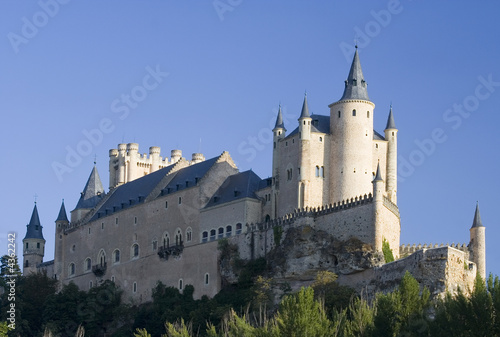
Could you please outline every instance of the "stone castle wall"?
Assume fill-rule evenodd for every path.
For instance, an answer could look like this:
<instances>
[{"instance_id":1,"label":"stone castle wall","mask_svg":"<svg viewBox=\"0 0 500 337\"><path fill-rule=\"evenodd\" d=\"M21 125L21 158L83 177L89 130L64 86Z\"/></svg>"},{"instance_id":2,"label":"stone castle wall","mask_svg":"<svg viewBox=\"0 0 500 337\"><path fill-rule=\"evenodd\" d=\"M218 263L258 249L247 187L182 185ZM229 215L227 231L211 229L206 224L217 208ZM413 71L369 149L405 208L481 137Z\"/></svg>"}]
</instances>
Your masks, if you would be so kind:
<instances>
[{"instance_id":1,"label":"stone castle wall","mask_svg":"<svg viewBox=\"0 0 500 337\"><path fill-rule=\"evenodd\" d=\"M447 292L455 293L459 288L466 293L473 289L477 269L475 264L468 261L467 254L460 250L448 246L439 248L421 249L402 259L354 274L348 275L339 275L338 283L356 288L359 292L364 290L365 294L372 295L378 292L387 292L395 290L398 286L406 271L410 272L415 279L422 285L427 287L433 296L441 296Z\"/></svg>"}]
</instances>

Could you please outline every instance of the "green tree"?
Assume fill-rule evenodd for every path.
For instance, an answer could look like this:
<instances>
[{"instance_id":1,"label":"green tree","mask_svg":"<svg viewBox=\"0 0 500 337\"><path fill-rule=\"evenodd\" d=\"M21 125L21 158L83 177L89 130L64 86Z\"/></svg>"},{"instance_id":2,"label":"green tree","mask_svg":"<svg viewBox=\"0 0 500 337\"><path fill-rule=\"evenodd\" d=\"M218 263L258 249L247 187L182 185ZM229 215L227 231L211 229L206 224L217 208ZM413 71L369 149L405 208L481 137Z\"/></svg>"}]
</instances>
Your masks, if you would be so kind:
<instances>
[{"instance_id":1,"label":"green tree","mask_svg":"<svg viewBox=\"0 0 500 337\"><path fill-rule=\"evenodd\" d=\"M312 288L303 288L296 294L287 296L282 300L279 311L276 316L277 328L280 336L298 337L301 336L330 336L329 330L332 328L332 324L326 316L324 308L319 302L314 300L314 292Z\"/></svg>"},{"instance_id":2,"label":"green tree","mask_svg":"<svg viewBox=\"0 0 500 337\"><path fill-rule=\"evenodd\" d=\"M380 293L376 299L376 313L374 319L374 336L396 336L403 334L406 336L426 336L428 329L428 325L426 312L430 306L430 293L426 287L420 293L420 287L417 281L411 275L408 270L403 277L399 287L396 291L385 295Z\"/></svg>"}]
</instances>

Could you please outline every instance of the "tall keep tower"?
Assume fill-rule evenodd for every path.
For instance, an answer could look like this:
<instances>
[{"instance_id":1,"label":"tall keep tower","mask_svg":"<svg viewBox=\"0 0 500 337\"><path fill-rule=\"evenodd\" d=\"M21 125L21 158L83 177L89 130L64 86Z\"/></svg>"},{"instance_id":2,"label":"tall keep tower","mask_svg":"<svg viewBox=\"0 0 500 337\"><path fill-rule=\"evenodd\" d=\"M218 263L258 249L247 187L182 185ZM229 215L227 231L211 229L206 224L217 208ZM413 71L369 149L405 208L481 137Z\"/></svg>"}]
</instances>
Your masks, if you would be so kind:
<instances>
[{"instance_id":1,"label":"tall keep tower","mask_svg":"<svg viewBox=\"0 0 500 337\"><path fill-rule=\"evenodd\" d=\"M24 239L23 240L23 273L26 274L37 271L37 265L43 262L45 241L42 231L42 227L40 221L37 209L36 202L35 204L30 221L27 227L27 231Z\"/></svg>"},{"instance_id":2,"label":"tall keep tower","mask_svg":"<svg viewBox=\"0 0 500 337\"><path fill-rule=\"evenodd\" d=\"M485 227L482 223L479 210L478 204L477 203L474 217L472 226L470 229L470 239L469 250L472 255L472 261L476 264L477 268L477 272L482 278L484 281L486 278L486 256L485 245L486 247L485 238Z\"/></svg>"},{"instance_id":3,"label":"tall keep tower","mask_svg":"<svg viewBox=\"0 0 500 337\"><path fill-rule=\"evenodd\" d=\"M372 177L373 163L372 152L373 130L373 112L375 104L369 100L366 81L364 79L357 49L356 49L348 77L346 81L343 95L339 101L329 105L330 113L331 154L330 159L330 203L337 202L370 193L372 189Z\"/></svg>"}]
</instances>

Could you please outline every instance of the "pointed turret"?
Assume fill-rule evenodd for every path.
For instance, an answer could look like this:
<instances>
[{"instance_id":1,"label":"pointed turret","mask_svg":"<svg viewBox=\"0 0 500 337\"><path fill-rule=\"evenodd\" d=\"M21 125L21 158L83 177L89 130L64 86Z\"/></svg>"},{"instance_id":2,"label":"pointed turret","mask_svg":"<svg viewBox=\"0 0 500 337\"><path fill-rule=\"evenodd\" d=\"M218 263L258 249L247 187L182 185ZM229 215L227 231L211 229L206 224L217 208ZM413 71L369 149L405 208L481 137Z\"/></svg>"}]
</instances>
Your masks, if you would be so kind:
<instances>
[{"instance_id":1,"label":"pointed turret","mask_svg":"<svg viewBox=\"0 0 500 337\"><path fill-rule=\"evenodd\" d=\"M23 240L23 260L24 258L23 267L23 272L25 275L37 271L37 265L43 262L45 240L42 233L42 228L39 217L36 202L31 216L29 224L27 226L27 231L24 239Z\"/></svg>"},{"instance_id":2,"label":"pointed turret","mask_svg":"<svg viewBox=\"0 0 500 337\"><path fill-rule=\"evenodd\" d=\"M375 177L373 181L374 183L379 181L383 181L380 170L380 163L377 164L377 169Z\"/></svg>"},{"instance_id":3,"label":"pointed turret","mask_svg":"<svg viewBox=\"0 0 500 337\"><path fill-rule=\"evenodd\" d=\"M60 210L58 216L56 220L56 223L60 221L64 221L69 222L65 208L64 199L63 199Z\"/></svg>"},{"instance_id":4,"label":"pointed turret","mask_svg":"<svg viewBox=\"0 0 500 337\"><path fill-rule=\"evenodd\" d=\"M392 104L391 104L388 118L386 128L385 128L386 130L391 129L397 129L395 123L392 110Z\"/></svg>"},{"instance_id":5,"label":"pointed turret","mask_svg":"<svg viewBox=\"0 0 500 337\"><path fill-rule=\"evenodd\" d=\"M104 194L104 189L97 170L95 164L79 200L75 208L76 209L90 209L96 206L101 199Z\"/></svg>"},{"instance_id":6,"label":"pointed turret","mask_svg":"<svg viewBox=\"0 0 500 337\"><path fill-rule=\"evenodd\" d=\"M369 101L367 90L367 84L364 79L359 58L358 51L356 46L354 57L352 62L348 78L345 82L345 87L343 95L340 100L348 100L352 99Z\"/></svg>"},{"instance_id":7,"label":"pointed turret","mask_svg":"<svg viewBox=\"0 0 500 337\"><path fill-rule=\"evenodd\" d=\"M63 250L65 237L64 232L65 228L69 225L69 221L67 215L63 198L58 216L55 222L56 227L55 234L55 239L54 262L54 269L53 271L55 280L56 279L60 278L63 273L64 249Z\"/></svg>"},{"instance_id":8,"label":"pointed turret","mask_svg":"<svg viewBox=\"0 0 500 337\"><path fill-rule=\"evenodd\" d=\"M44 240L42 232L42 226L41 226L39 217L36 202L31 216L31 218L29 223L27 226L27 230L26 235L24 239L40 239Z\"/></svg>"},{"instance_id":9,"label":"pointed turret","mask_svg":"<svg viewBox=\"0 0 500 337\"><path fill-rule=\"evenodd\" d=\"M384 131L385 135L385 140L389 143L387 143L386 180L386 191L389 198L393 203L397 204L397 138L398 130L396 127L391 103L386 127Z\"/></svg>"},{"instance_id":10,"label":"pointed turret","mask_svg":"<svg viewBox=\"0 0 500 337\"><path fill-rule=\"evenodd\" d=\"M273 130L273 131L277 129L284 129L286 132L286 129L284 125L283 118L282 114L281 105L279 105L279 108L276 121L275 126Z\"/></svg>"},{"instance_id":11,"label":"pointed turret","mask_svg":"<svg viewBox=\"0 0 500 337\"><path fill-rule=\"evenodd\" d=\"M481 220L479 208L478 203L476 205L475 213L473 221L472 228L480 227L484 227Z\"/></svg>"},{"instance_id":12,"label":"pointed turret","mask_svg":"<svg viewBox=\"0 0 500 337\"><path fill-rule=\"evenodd\" d=\"M105 194L103 186L101 181L96 167L94 162L94 166L85 186L85 187L75 208L71 213L71 222L75 222L81 219L92 209L101 201Z\"/></svg>"},{"instance_id":13,"label":"pointed turret","mask_svg":"<svg viewBox=\"0 0 500 337\"><path fill-rule=\"evenodd\" d=\"M486 275L486 252L485 231L485 227L482 223L480 215L478 203L477 202L474 217L472 226L470 229L470 236L469 251L471 255L470 258L477 266L477 273L481 276L484 282Z\"/></svg>"},{"instance_id":14,"label":"pointed turret","mask_svg":"<svg viewBox=\"0 0 500 337\"><path fill-rule=\"evenodd\" d=\"M303 140L308 140L310 139L311 129L311 123L312 119L310 116L308 108L307 97L307 93L305 93L301 114L298 120L299 122L299 130L300 138Z\"/></svg>"},{"instance_id":15,"label":"pointed turret","mask_svg":"<svg viewBox=\"0 0 500 337\"><path fill-rule=\"evenodd\" d=\"M304 97L303 105L302 107L301 114L299 118L299 120L303 118L310 118L310 115L308 110L307 97L307 92Z\"/></svg>"}]
</instances>

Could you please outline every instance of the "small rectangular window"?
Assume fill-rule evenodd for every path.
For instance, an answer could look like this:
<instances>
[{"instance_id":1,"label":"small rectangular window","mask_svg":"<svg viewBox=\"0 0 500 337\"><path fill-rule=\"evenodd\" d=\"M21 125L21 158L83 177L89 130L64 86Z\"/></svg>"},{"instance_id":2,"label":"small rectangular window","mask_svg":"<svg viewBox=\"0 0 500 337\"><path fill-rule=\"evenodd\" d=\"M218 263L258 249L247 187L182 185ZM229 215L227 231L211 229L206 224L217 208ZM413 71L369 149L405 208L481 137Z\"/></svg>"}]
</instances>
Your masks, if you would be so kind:
<instances>
[{"instance_id":1,"label":"small rectangular window","mask_svg":"<svg viewBox=\"0 0 500 337\"><path fill-rule=\"evenodd\" d=\"M118 218L116 216L115 220L115 224L118 224Z\"/></svg>"},{"instance_id":2,"label":"small rectangular window","mask_svg":"<svg viewBox=\"0 0 500 337\"><path fill-rule=\"evenodd\" d=\"M178 200L178 204L181 204L182 202L182 197L179 197Z\"/></svg>"},{"instance_id":3,"label":"small rectangular window","mask_svg":"<svg viewBox=\"0 0 500 337\"><path fill-rule=\"evenodd\" d=\"M165 201L165 208L168 208L168 201Z\"/></svg>"},{"instance_id":4,"label":"small rectangular window","mask_svg":"<svg viewBox=\"0 0 500 337\"><path fill-rule=\"evenodd\" d=\"M134 217L134 224L137 224L137 217Z\"/></svg>"}]
</instances>

